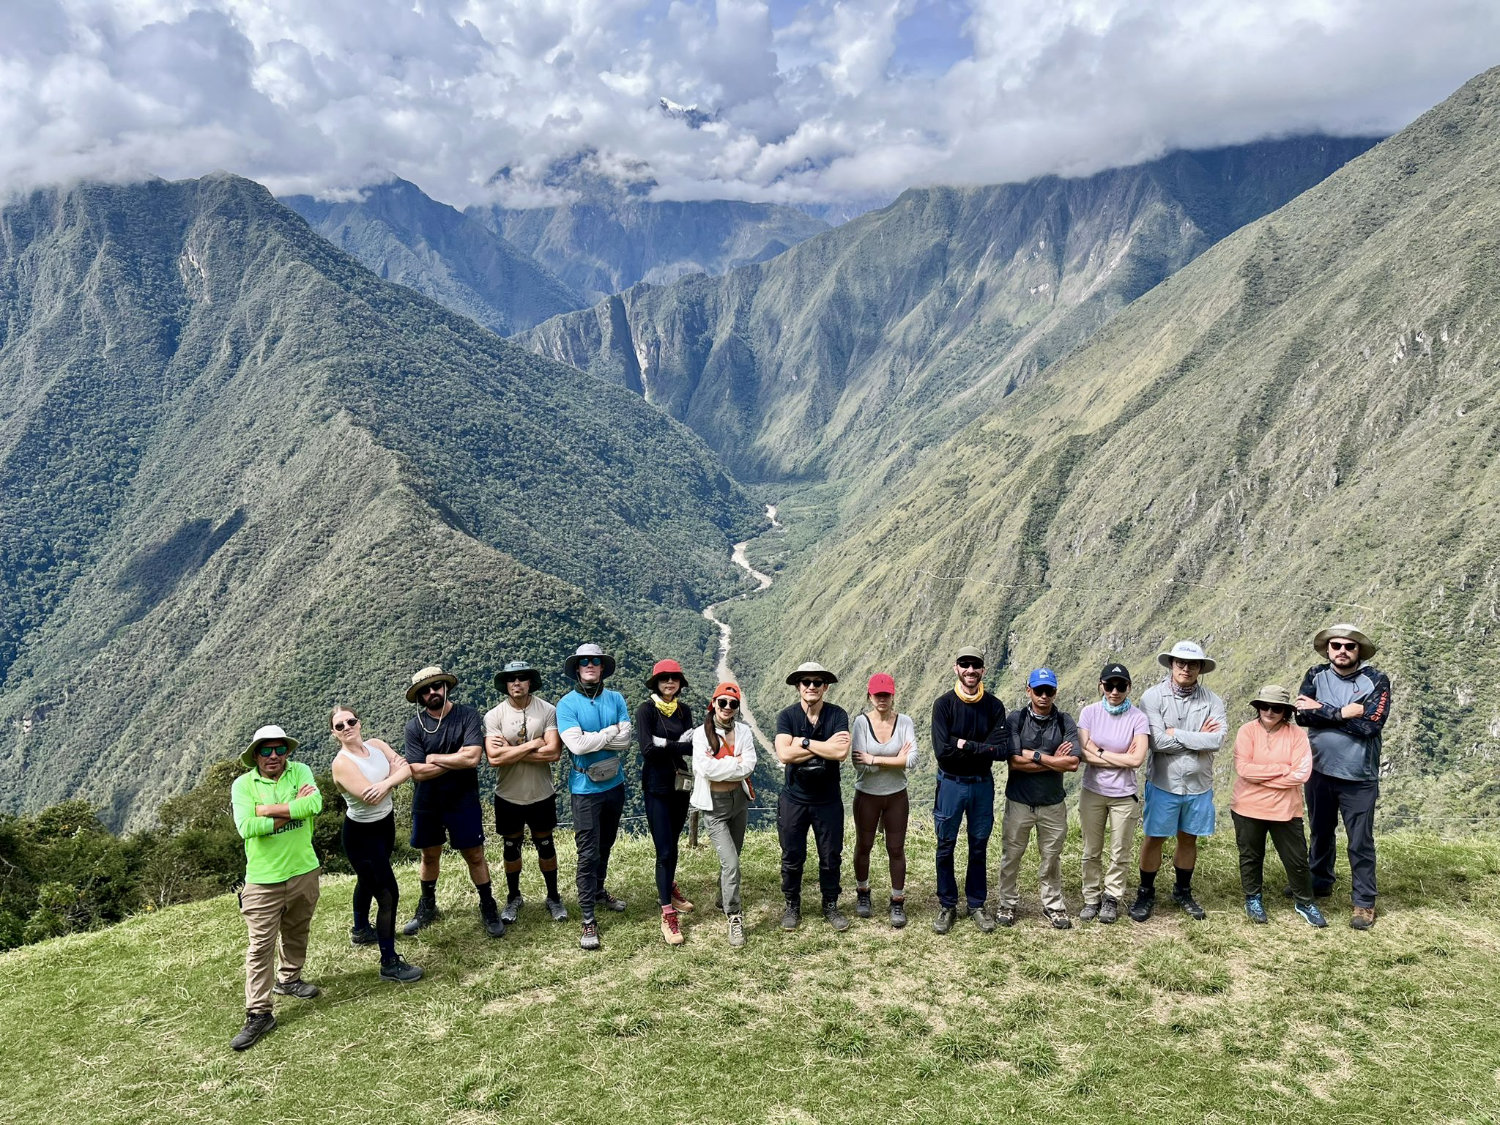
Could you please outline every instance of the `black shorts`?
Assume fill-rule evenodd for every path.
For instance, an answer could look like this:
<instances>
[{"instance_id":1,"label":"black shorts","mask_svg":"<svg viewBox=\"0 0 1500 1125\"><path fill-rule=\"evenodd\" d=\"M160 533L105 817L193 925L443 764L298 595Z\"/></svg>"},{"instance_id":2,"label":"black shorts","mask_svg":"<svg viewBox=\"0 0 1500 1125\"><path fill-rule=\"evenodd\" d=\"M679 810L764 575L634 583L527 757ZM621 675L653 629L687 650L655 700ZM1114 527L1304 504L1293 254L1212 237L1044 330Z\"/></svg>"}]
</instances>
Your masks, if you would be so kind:
<instances>
[{"instance_id":1,"label":"black shorts","mask_svg":"<svg viewBox=\"0 0 1500 1125\"><path fill-rule=\"evenodd\" d=\"M494 796L494 808L496 833L502 837L520 836L528 826L533 836L551 834L558 824L556 799L554 795L543 800L528 804L515 804L499 796Z\"/></svg>"},{"instance_id":2,"label":"black shorts","mask_svg":"<svg viewBox=\"0 0 1500 1125\"><path fill-rule=\"evenodd\" d=\"M478 791L464 793L450 801L434 806L414 806L412 812L411 847L418 849L442 845L446 840L456 851L483 845L485 840Z\"/></svg>"}]
</instances>

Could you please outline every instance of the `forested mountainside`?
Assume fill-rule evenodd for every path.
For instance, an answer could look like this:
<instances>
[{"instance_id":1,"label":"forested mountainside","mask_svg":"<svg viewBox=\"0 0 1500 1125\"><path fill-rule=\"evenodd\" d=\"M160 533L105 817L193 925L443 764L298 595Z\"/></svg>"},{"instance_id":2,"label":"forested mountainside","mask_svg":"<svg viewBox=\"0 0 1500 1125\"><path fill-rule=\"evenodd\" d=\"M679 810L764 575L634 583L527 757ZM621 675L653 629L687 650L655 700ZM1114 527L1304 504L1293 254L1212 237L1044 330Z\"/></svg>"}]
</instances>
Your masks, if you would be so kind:
<instances>
[{"instance_id":1,"label":"forested mountainside","mask_svg":"<svg viewBox=\"0 0 1500 1125\"><path fill-rule=\"evenodd\" d=\"M706 678L715 639L698 608L737 586L727 547L761 519L700 440L636 396L564 366L542 361L404 288L384 282L323 240L255 183L222 174L199 180L38 192L0 211L0 768L0 808L36 807L69 795L90 799L115 823L137 822L270 718L316 736L334 699L362 705L372 732L398 737L406 676L425 662L442 662L464 678L461 698L483 704L498 663L516 655L539 661L556 695L563 655L583 638L598 640L621 653L623 675L638 676L659 647L679 653Z\"/></svg>"}]
</instances>

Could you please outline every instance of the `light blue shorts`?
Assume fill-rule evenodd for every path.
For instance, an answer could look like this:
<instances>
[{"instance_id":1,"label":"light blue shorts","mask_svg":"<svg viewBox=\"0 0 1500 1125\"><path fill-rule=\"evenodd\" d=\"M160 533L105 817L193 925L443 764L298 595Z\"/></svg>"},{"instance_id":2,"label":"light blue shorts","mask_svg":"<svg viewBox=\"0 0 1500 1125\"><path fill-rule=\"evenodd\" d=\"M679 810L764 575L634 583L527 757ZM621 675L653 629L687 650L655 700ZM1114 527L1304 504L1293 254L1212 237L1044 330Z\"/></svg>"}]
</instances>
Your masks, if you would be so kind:
<instances>
[{"instance_id":1,"label":"light blue shorts","mask_svg":"<svg viewBox=\"0 0 1500 1125\"><path fill-rule=\"evenodd\" d=\"M1215 831L1216 815L1212 791L1194 795L1176 795L1160 789L1147 781L1145 788L1142 829L1146 837L1170 837L1182 833L1198 836L1211 836Z\"/></svg>"}]
</instances>

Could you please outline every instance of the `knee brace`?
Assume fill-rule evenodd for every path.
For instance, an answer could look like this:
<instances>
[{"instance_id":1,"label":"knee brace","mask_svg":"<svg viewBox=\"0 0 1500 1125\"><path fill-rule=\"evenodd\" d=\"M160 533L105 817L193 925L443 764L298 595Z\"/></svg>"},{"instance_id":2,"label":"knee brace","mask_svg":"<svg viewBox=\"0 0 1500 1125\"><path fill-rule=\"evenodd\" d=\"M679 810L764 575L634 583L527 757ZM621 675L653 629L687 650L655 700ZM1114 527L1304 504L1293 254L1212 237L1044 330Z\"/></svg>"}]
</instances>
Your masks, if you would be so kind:
<instances>
[{"instance_id":1,"label":"knee brace","mask_svg":"<svg viewBox=\"0 0 1500 1125\"><path fill-rule=\"evenodd\" d=\"M515 837L505 837L503 841L503 856L507 866L513 863L518 865L521 861L523 837L517 836Z\"/></svg>"},{"instance_id":2,"label":"knee brace","mask_svg":"<svg viewBox=\"0 0 1500 1125\"><path fill-rule=\"evenodd\" d=\"M533 843L539 858L544 866L549 862L555 863L556 857L556 852L553 838L551 834L540 837L533 836Z\"/></svg>"}]
</instances>

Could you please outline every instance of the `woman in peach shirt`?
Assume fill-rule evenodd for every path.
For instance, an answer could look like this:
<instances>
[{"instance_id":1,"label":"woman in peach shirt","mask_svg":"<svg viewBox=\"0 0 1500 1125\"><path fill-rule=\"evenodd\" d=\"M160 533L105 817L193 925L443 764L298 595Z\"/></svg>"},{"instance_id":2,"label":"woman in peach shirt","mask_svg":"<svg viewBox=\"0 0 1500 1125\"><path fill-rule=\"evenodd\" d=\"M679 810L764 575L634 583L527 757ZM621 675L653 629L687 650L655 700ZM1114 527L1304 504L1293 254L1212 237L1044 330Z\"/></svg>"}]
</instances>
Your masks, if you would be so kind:
<instances>
[{"instance_id":1,"label":"woman in peach shirt","mask_svg":"<svg viewBox=\"0 0 1500 1125\"><path fill-rule=\"evenodd\" d=\"M1282 686L1273 684L1262 687L1251 703L1258 717L1242 726L1236 736L1234 750L1236 777L1230 806L1240 858L1240 873L1246 913L1253 923L1268 923L1262 892L1266 839L1269 834L1283 865L1298 915L1315 928L1328 924L1313 899L1307 844L1303 821L1303 784L1312 772L1311 748L1305 731L1290 721L1294 709L1291 694Z\"/></svg>"}]
</instances>

